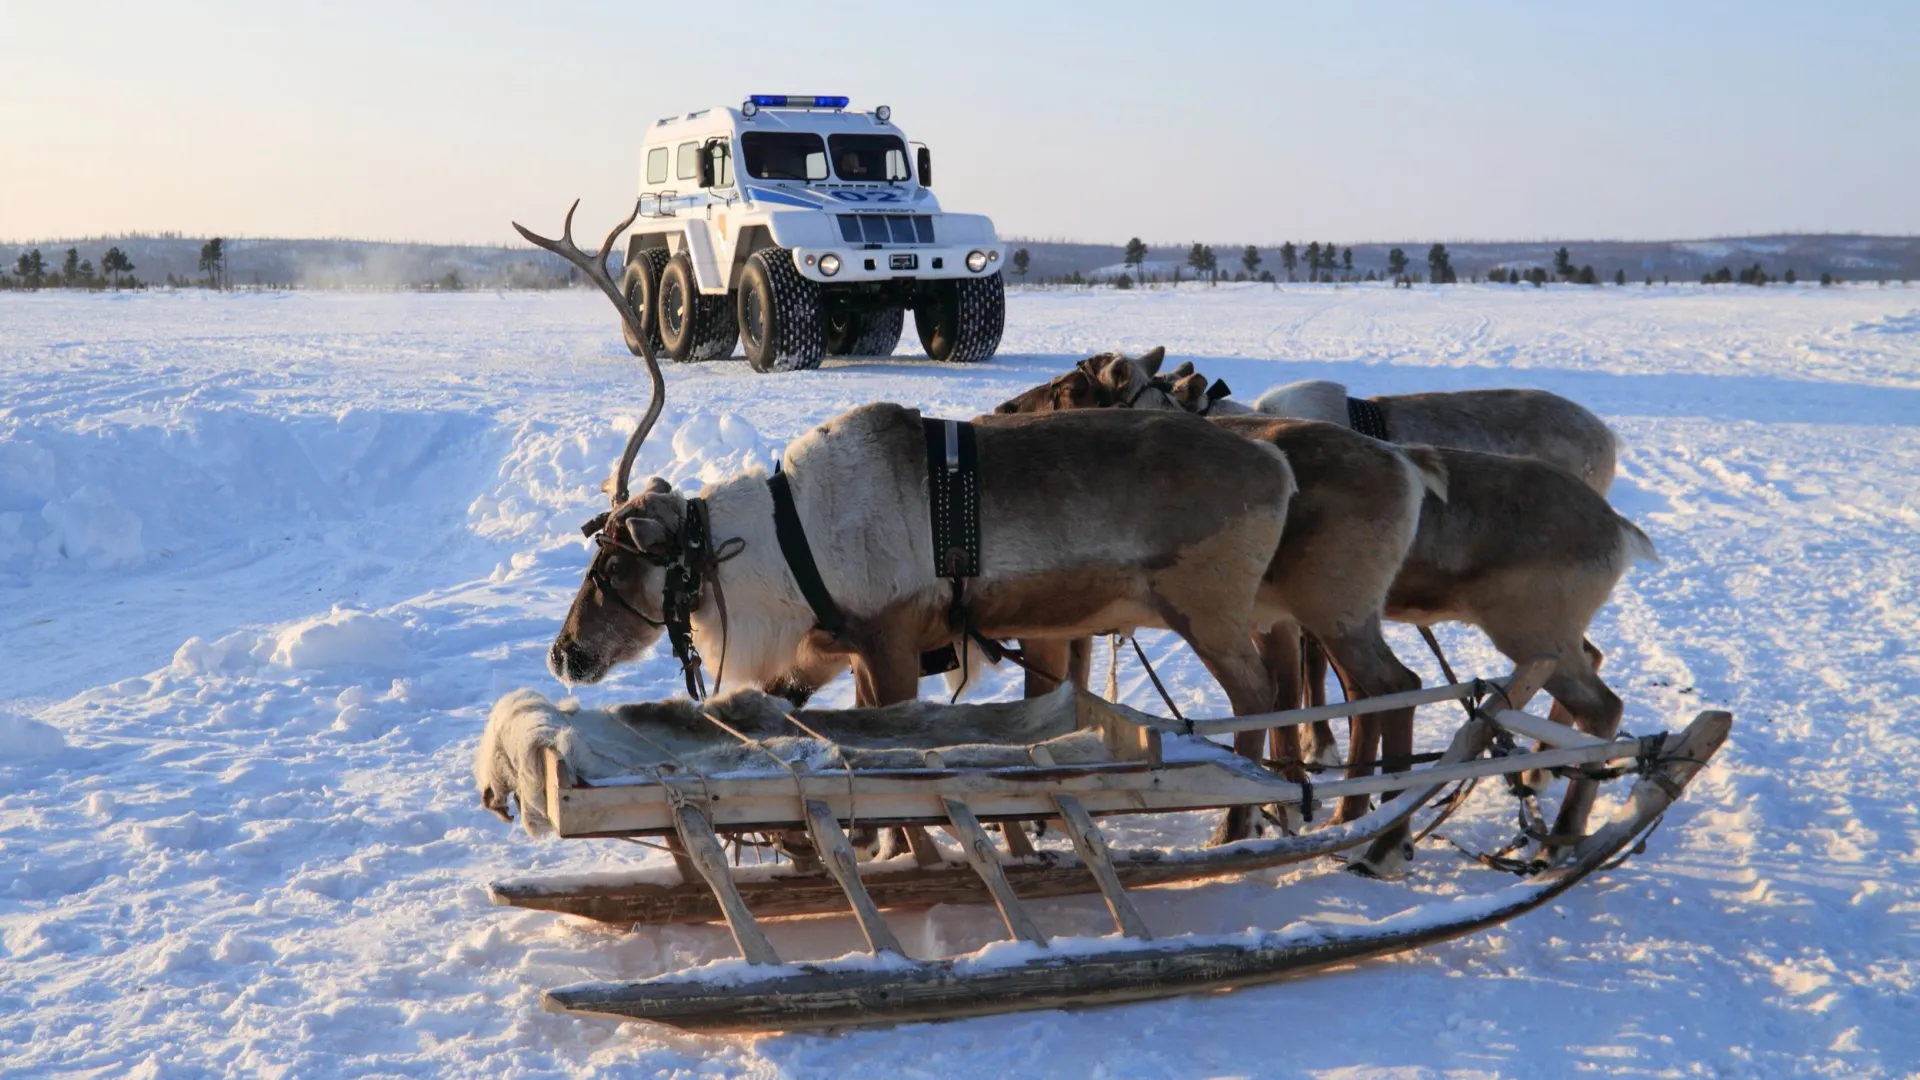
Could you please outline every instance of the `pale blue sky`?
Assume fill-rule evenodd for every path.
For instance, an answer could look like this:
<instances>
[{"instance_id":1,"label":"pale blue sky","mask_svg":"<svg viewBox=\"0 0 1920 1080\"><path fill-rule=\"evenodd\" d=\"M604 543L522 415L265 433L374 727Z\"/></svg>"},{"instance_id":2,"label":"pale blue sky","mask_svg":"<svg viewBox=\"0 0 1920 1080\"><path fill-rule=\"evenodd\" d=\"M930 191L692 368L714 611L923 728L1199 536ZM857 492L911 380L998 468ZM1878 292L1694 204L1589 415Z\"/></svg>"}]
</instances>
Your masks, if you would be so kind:
<instances>
[{"instance_id":1,"label":"pale blue sky","mask_svg":"<svg viewBox=\"0 0 1920 1080\"><path fill-rule=\"evenodd\" d=\"M896 2L780 3L322 3L0 0L0 238L23 239L125 230L510 242L509 218L553 227L571 197L584 196L583 223L611 222L632 204L641 128L653 118L766 93L848 93L857 107L891 104L898 124L934 148L938 191L948 209L989 212L1007 235L1118 241L1135 234L1153 240L1668 238L1783 230L1920 233L1920 3L1312 4Z\"/></svg>"}]
</instances>

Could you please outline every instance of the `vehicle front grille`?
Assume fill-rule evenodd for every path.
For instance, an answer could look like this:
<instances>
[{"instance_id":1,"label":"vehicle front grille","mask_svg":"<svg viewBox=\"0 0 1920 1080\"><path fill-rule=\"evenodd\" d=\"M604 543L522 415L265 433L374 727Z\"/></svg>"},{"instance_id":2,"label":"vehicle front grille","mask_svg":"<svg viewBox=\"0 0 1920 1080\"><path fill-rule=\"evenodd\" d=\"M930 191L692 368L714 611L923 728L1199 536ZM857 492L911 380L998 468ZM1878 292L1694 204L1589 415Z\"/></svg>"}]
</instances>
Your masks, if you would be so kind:
<instances>
[{"instance_id":1,"label":"vehicle front grille","mask_svg":"<svg viewBox=\"0 0 1920 1080\"><path fill-rule=\"evenodd\" d=\"M934 244L934 231L931 216L922 214L842 213L837 216L844 242L858 244Z\"/></svg>"}]
</instances>

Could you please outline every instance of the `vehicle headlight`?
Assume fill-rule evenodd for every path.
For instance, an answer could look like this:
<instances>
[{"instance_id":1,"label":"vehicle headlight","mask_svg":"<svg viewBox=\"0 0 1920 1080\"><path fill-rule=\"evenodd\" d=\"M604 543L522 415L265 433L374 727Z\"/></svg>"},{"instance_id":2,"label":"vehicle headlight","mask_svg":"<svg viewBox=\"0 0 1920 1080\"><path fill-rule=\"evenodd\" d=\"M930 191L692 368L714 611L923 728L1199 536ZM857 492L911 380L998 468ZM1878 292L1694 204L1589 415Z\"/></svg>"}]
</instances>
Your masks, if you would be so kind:
<instances>
[{"instance_id":1,"label":"vehicle headlight","mask_svg":"<svg viewBox=\"0 0 1920 1080\"><path fill-rule=\"evenodd\" d=\"M818 262L818 268L823 275L830 277L836 275L841 267L841 259L836 254L828 253L820 256Z\"/></svg>"},{"instance_id":2,"label":"vehicle headlight","mask_svg":"<svg viewBox=\"0 0 1920 1080\"><path fill-rule=\"evenodd\" d=\"M978 273L984 270L988 263L988 257L986 253L975 249L967 255L965 260L967 268L973 272Z\"/></svg>"}]
</instances>

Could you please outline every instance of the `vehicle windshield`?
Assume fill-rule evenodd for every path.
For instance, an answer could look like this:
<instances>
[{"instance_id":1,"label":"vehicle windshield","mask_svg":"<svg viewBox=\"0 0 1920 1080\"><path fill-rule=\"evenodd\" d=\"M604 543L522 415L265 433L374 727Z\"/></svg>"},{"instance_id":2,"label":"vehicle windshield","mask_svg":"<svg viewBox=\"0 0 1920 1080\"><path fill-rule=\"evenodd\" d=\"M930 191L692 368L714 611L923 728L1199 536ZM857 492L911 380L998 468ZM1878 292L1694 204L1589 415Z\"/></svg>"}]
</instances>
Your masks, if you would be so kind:
<instances>
[{"instance_id":1,"label":"vehicle windshield","mask_svg":"<svg viewBox=\"0 0 1920 1080\"><path fill-rule=\"evenodd\" d=\"M824 142L818 134L790 132L748 132L741 135L741 145L747 173L754 178L780 180L823 180L827 178L827 157Z\"/></svg>"},{"instance_id":2,"label":"vehicle windshield","mask_svg":"<svg viewBox=\"0 0 1920 1080\"><path fill-rule=\"evenodd\" d=\"M836 175L844 181L902 181L910 179L904 143L898 136L884 134L835 134L829 138Z\"/></svg>"}]
</instances>

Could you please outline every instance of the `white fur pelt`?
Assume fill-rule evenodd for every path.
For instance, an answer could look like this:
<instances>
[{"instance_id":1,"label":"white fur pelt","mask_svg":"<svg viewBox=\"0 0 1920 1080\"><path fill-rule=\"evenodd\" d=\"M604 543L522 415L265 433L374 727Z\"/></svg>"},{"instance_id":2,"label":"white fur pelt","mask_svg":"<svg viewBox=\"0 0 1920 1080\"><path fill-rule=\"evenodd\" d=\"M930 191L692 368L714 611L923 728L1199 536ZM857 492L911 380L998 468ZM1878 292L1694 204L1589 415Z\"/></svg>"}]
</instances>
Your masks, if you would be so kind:
<instances>
[{"instance_id":1,"label":"white fur pelt","mask_svg":"<svg viewBox=\"0 0 1920 1080\"><path fill-rule=\"evenodd\" d=\"M1325 380L1308 380L1278 386L1268 390L1257 399L1254 408L1259 413L1295 419L1316 420L1335 424L1342 427L1350 427L1347 389L1343 384Z\"/></svg>"},{"instance_id":2,"label":"white fur pelt","mask_svg":"<svg viewBox=\"0 0 1920 1080\"><path fill-rule=\"evenodd\" d=\"M1056 762L1063 764L1103 761L1107 755L1099 732L1077 730L1073 688L1066 686L1045 697L1012 702L953 706L917 701L874 709L808 710L791 715L825 739L814 739L792 721L786 701L752 690L740 690L702 705L683 699L619 706L612 710L582 709L572 699L556 704L531 689L516 690L503 697L491 711L475 757L475 777L484 807L511 821L511 799L519 801L523 828L532 836L549 831L544 750L555 750L571 776L590 781L655 772L709 775L784 770L784 763L802 763L809 770L920 768L925 750L938 748L948 766L988 767L1030 764L1028 746L1045 745ZM711 722L717 719L754 741L749 746Z\"/></svg>"}]
</instances>

